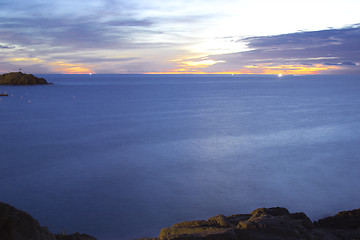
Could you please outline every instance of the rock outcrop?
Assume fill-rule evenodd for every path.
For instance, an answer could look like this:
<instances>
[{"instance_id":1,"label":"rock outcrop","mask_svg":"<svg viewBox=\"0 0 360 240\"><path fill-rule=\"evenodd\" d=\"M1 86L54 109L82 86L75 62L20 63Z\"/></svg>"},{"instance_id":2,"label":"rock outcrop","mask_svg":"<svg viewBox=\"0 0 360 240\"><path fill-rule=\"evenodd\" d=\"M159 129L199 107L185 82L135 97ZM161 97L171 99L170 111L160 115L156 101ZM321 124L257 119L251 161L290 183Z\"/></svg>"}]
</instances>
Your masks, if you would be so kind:
<instances>
[{"instance_id":1,"label":"rock outcrop","mask_svg":"<svg viewBox=\"0 0 360 240\"><path fill-rule=\"evenodd\" d=\"M30 215L7 204L0 202L0 239L3 240L96 240L96 238L90 236L85 234L81 234L77 233L69 235L55 235L49 231L46 227L42 227L37 220L36 220Z\"/></svg>"},{"instance_id":2,"label":"rock outcrop","mask_svg":"<svg viewBox=\"0 0 360 240\"><path fill-rule=\"evenodd\" d=\"M86 234L74 233L75 234L68 235L58 234L54 236L56 236L56 240L96 240L95 238L91 236Z\"/></svg>"},{"instance_id":3,"label":"rock outcrop","mask_svg":"<svg viewBox=\"0 0 360 240\"><path fill-rule=\"evenodd\" d=\"M207 220L193 221L188 221L175 224L169 228L162 229L158 238L143 238L140 240L360 240L360 209L340 212L333 217L329 217L313 222L303 213L291 213L285 208L276 207L274 208L260 208L253 211L249 214L240 214L229 216L220 215L212 217ZM0 240L95 240L97 239L86 234L75 233L70 235L60 234L55 235L28 214L13 207L7 204L0 202Z\"/></svg>"},{"instance_id":4,"label":"rock outcrop","mask_svg":"<svg viewBox=\"0 0 360 240\"><path fill-rule=\"evenodd\" d=\"M360 209L349 211L339 213L333 217L326 218L313 223L304 213L289 213L288 209L276 207L277 208L263 208L257 209L248 214L241 214L229 216L219 215L206 220L182 222L174 225L169 228L162 229L158 238L154 238L151 240L360 240Z\"/></svg>"},{"instance_id":5,"label":"rock outcrop","mask_svg":"<svg viewBox=\"0 0 360 240\"><path fill-rule=\"evenodd\" d=\"M21 72L10 72L12 73L8 73L0 75L0 85L33 85L40 84L44 85L45 84L50 84L43 78L38 78L31 74L25 74Z\"/></svg>"},{"instance_id":6,"label":"rock outcrop","mask_svg":"<svg viewBox=\"0 0 360 240\"><path fill-rule=\"evenodd\" d=\"M0 239L15 240L19 239L26 240L55 240L55 236L50 232L49 232L47 228L40 226L39 222L34 219L28 214L22 211L16 209L8 204L0 203Z\"/></svg>"}]
</instances>

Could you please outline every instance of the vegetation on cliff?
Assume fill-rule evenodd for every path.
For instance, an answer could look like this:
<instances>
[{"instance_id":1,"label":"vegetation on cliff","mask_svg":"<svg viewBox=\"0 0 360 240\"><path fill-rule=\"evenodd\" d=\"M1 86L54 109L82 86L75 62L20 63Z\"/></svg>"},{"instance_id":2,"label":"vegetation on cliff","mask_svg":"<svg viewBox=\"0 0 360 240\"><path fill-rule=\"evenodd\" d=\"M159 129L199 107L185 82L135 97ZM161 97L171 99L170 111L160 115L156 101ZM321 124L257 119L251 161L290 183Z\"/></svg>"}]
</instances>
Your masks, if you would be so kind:
<instances>
[{"instance_id":1,"label":"vegetation on cliff","mask_svg":"<svg viewBox=\"0 0 360 240\"><path fill-rule=\"evenodd\" d=\"M8 73L0 75L0 85L35 85L40 84L44 85L45 84L50 84L43 78L38 78L31 74L25 74L21 72L10 72L12 73Z\"/></svg>"}]
</instances>

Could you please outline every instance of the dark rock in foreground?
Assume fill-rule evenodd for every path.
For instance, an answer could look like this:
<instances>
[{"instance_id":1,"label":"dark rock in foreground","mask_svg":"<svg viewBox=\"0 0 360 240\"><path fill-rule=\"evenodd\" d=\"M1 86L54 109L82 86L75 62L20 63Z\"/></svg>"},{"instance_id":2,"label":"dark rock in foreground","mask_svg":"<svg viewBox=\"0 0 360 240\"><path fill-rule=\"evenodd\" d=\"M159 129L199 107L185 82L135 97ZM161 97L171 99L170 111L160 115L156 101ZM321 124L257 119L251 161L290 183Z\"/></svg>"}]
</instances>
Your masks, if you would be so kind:
<instances>
[{"instance_id":1,"label":"dark rock in foreground","mask_svg":"<svg viewBox=\"0 0 360 240\"><path fill-rule=\"evenodd\" d=\"M70 235L66 235L58 234L54 236L56 236L56 240L96 240L95 238L91 236L86 234L75 233Z\"/></svg>"},{"instance_id":2,"label":"dark rock in foreground","mask_svg":"<svg viewBox=\"0 0 360 240\"><path fill-rule=\"evenodd\" d=\"M13 207L7 204L0 202L0 239L3 240L96 240L96 238L90 236L85 234L81 234L77 233L69 235L55 235L52 233L45 227L40 226L39 222L33 218L28 214Z\"/></svg>"},{"instance_id":3,"label":"dark rock in foreground","mask_svg":"<svg viewBox=\"0 0 360 240\"><path fill-rule=\"evenodd\" d=\"M38 78L31 74L25 74L21 72L10 72L12 73L8 73L0 75L0 85L35 85L40 84L44 85L45 84L50 84L43 78Z\"/></svg>"},{"instance_id":4,"label":"dark rock in foreground","mask_svg":"<svg viewBox=\"0 0 360 240\"><path fill-rule=\"evenodd\" d=\"M340 212L334 216L321 219L313 223L304 213L291 213L285 208L275 207L277 208L263 208L257 209L248 214L239 214L230 216L218 215L207 220L180 222L168 228L162 229L158 238L142 238L142 240L360 240L360 209ZM0 202L0 240L95 240L97 239L86 234L75 233L70 235L59 234L55 235L49 231L46 227L42 227L37 220L33 219L30 215L7 204Z\"/></svg>"},{"instance_id":5,"label":"dark rock in foreground","mask_svg":"<svg viewBox=\"0 0 360 240\"><path fill-rule=\"evenodd\" d=\"M359 228L360 220L360 209L354 209L356 210L348 211L343 211L336 214L335 216L322 219L320 219L317 223L319 226L328 228L339 229L337 228L344 229L355 229Z\"/></svg>"},{"instance_id":6,"label":"dark rock in foreground","mask_svg":"<svg viewBox=\"0 0 360 240\"><path fill-rule=\"evenodd\" d=\"M239 214L226 217L222 215L218 215L207 220L182 222L176 224L169 228L162 229L158 238L152 240L360 240L360 209L349 211L341 212L333 217L322 219L317 222L312 223L308 217L303 213L289 213L287 209L278 207L276 208L263 208L257 209L249 214Z\"/></svg>"}]
</instances>

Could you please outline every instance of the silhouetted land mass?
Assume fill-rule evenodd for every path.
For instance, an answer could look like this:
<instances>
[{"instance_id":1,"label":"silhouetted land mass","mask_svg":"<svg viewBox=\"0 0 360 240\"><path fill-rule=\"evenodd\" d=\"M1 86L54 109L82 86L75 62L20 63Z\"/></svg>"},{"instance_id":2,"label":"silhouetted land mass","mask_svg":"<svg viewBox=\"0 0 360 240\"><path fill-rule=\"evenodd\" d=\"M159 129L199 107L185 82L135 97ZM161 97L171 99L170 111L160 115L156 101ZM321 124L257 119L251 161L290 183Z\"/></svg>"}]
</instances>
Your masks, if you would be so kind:
<instances>
[{"instance_id":1,"label":"silhouetted land mass","mask_svg":"<svg viewBox=\"0 0 360 240\"><path fill-rule=\"evenodd\" d=\"M142 240L360 240L360 209L341 212L332 217L329 217L313 222L303 213L291 213L285 208L275 207L277 208L263 208L257 209L248 214L241 214L229 216L219 215L206 220L182 222L174 225L169 228L163 228L158 238L142 238Z\"/></svg>"},{"instance_id":2,"label":"silhouetted land mass","mask_svg":"<svg viewBox=\"0 0 360 240\"><path fill-rule=\"evenodd\" d=\"M96 240L96 238L86 234L82 234L76 233L68 235L62 234L54 234L49 231L46 227L40 226L39 222L30 215L7 204L0 202L0 239L3 240Z\"/></svg>"},{"instance_id":3,"label":"silhouetted land mass","mask_svg":"<svg viewBox=\"0 0 360 240\"><path fill-rule=\"evenodd\" d=\"M0 85L35 85L40 84L44 85L45 84L50 84L43 78L38 78L31 74L25 74L21 72L10 72L12 73L8 73L0 75Z\"/></svg>"}]
</instances>

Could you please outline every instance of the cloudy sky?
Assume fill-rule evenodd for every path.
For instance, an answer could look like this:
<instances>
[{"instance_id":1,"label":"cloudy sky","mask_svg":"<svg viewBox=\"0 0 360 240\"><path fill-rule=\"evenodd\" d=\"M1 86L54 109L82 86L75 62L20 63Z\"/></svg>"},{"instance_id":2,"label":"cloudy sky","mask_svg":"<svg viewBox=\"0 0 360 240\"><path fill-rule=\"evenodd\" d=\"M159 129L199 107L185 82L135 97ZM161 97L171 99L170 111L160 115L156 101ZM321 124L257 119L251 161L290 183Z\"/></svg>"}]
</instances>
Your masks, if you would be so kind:
<instances>
[{"instance_id":1,"label":"cloudy sky","mask_svg":"<svg viewBox=\"0 0 360 240\"><path fill-rule=\"evenodd\" d=\"M38 73L244 73L287 74L360 74L360 0L271 0L104 0L59 0L55 1L43 0L0 0L0 73L21 69L25 72Z\"/></svg>"}]
</instances>

